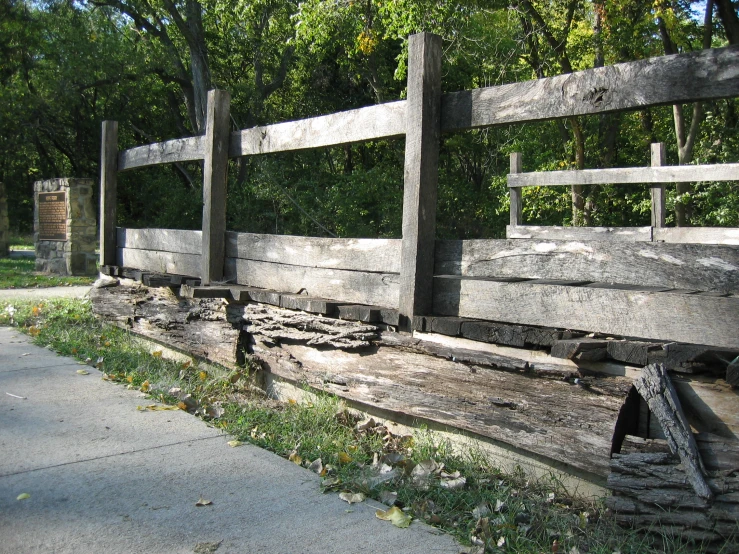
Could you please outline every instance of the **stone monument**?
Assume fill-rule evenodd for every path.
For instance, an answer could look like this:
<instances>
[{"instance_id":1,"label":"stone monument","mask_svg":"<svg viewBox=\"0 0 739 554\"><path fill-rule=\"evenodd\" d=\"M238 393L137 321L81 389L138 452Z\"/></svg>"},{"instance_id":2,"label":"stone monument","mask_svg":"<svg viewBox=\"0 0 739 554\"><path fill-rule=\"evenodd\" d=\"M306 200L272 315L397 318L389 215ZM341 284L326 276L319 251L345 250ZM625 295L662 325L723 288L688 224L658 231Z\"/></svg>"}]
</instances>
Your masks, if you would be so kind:
<instances>
[{"instance_id":1,"label":"stone monument","mask_svg":"<svg viewBox=\"0 0 739 554\"><path fill-rule=\"evenodd\" d=\"M94 183L92 179L61 178L34 182L35 207L34 212L34 231L36 262L36 270L61 275L92 275L97 273L97 228L96 211L92 201L93 187Z\"/></svg>"},{"instance_id":2,"label":"stone monument","mask_svg":"<svg viewBox=\"0 0 739 554\"><path fill-rule=\"evenodd\" d=\"M4 257L9 255L9 222L7 200L6 192L4 183L0 183L0 257Z\"/></svg>"}]
</instances>

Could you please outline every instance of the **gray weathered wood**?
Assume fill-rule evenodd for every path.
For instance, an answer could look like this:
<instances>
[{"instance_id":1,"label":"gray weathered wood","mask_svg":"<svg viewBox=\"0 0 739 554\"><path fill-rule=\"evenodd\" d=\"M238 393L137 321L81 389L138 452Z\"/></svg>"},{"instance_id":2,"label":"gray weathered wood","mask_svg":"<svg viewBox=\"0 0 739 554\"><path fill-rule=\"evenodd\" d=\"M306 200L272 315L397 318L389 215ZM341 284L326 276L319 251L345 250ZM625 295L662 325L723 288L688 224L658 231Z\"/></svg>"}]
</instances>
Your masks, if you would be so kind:
<instances>
[{"instance_id":1,"label":"gray weathered wood","mask_svg":"<svg viewBox=\"0 0 739 554\"><path fill-rule=\"evenodd\" d=\"M146 166L168 163L199 160L203 159L205 151L201 136L190 137L170 140L132 148L121 152L118 156L119 171L123 171Z\"/></svg>"},{"instance_id":2,"label":"gray weathered wood","mask_svg":"<svg viewBox=\"0 0 739 554\"><path fill-rule=\"evenodd\" d=\"M513 227L523 224L522 213L522 191L517 188L509 188L510 202L510 225ZM513 174L521 173L523 171L522 154L518 152L514 152L510 154L510 173Z\"/></svg>"},{"instance_id":3,"label":"gray weathered wood","mask_svg":"<svg viewBox=\"0 0 739 554\"><path fill-rule=\"evenodd\" d=\"M100 265L116 265L116 214L117 192L118 150L118 123L114 121L104 121L102 126L100 175Z\"/></svg>"},{"instance_id":4,"label":"gray weathered wood","mask_svg":"<svg viewBox=\"0 0 739 554\"><path fill-rule=\"evenodd\" d=\"M729 246L593 241L523 240L494 240L437 241L435 256L435 275L459 275L467 277L519 277L535 279L577 279L602 283L619 283L651 287L739 293L739 249Z\"/></svg>"},{"instance_id":5,"label":"gray weathered wood","mask_svg":"<svg viewBox=\"0 0 739 554\"><path fill-rule=\"evenodd\" d=\"M401 241L397 239L349 239L288 236L226 232L226 257L275 262L292 265L390 273L400 273L400 251Z\"/></svg>"},{"instance_id":6,"label":"gray weathered wood","mask_svg":"<svg viewBox=\"0 0 739 554\"><path fill-rule=\"evenodd\" d=\"M437 276L434 283L434 313L444 315L580 330L647 339L696 343L725 348L739 348L739 297L708 297L661 293L648 293L626 290L515 283L444 276Z\"/></svg>"},{"instance_id":7,"label":"gray weathered wood","mask_svg":"<svg viewBox=\"0 0 739 554\"><path fill-rule=\"evenodd\" d=\"M406 135L402 234L400 301L399 308L401 330L411 331L413 316L430 314L432 297L437 192L440 133L441 84L441 37L427 33L420 33L409 37L408 66L408 99L406 103Z\"/></svg>"},{"instance_id":8,"label":"gray weathered wood","mask_svg":"<svg viewBox=\"0 0 739 554\"><path fill-rule=\"evenodd\" d=\"M620 64L537 80L447 94L442 97L442 132L450 132L501 124L518 123L641 108L651 106L739 96L739 76L735 70L739 63L739 47L703 50L699 52L660 57Z\"/></svg>"},{"instance_id":9,"label":"gray weathered wood","mask_svg":"<svg viewBox=\"0 0 739 554\"><path fill-rule=\"evenodd\" d=\"M203 141L204 158L203 177L202 257L201 279L204 286L222 278L225 255L226 209L226 195L228 160L230 113L230 95L227 91L211 90L208 95L206 131Z\"/></svg>"},{"instance_id":10,"label":"gray weathered wood","mask_svg":"<svg viewBox=\"0 0 739 554\"><path fill-rule=\"evenodd\" d=\"M232 157L316 148L379 139L401 137L406 133L405 114L405 101L398 101L306 119L247 129L232 133L229 156Z\"/></svg>"},{"instance_id":11,"label":"gray weathered wood","mask_svg":"<svg viewBox=\"0 0 739 554\"><path fill-rule=\"evenodd\" d=\"M319 298L298 294L281 294L280 305L284 309L298 310L316 314L332 316L336 313L341 303L323 298Z\"/></svg>"},{"instance_id":12,"label":"gray weathered wood","mask_svg":"<svg viewBox=\"0 0 739 554\"><path fill-rule=\"evenodd\" d=\"M739 180L739 164L731 164L667 166L653 167L613 168L540 172L508 174L508 187L547 186L590 185L597 184L631 184L674 183L704 181L732 181Z\"/></svg>"},{"instance_id":13,"label":"gray weathered wood","mask_svg":"<svg viewBox=\"0 0 739 554\"><path fill-rule=\"evenodd\" d=\"M303 292L310 296L320 297L342 302L392 307L398 304L398 274L389 274L306 267L259 261L227 258L225 279L230 283L277 290L283 293L297 294Z\"/></svg>"},{"instance_id":14,"label":"gray weathered wood","mask_svg":"<svg viewBox=\"0 0 739 554\"><path fill-rule=\"evenodd\" d=\"M739 229L735 228L685 228L670 228L654 229L654 240L669 243L685 243L708 244L739 245Z\"/></svg>"},{"instance_id":15,"label":"gray weathered wood","mask_svg":"<svg viewBox=\"0 0 739 554\"><path fill-rule=\"evenodd\" d=\"M591 240L633 242L652 242L652 227L572 227L520 225L515 227L507 225L506 237L510 239L538 239L561 240Z\"/></svg>"},{"instance_id":16,"label":"gray weathered wood","mask_svg":"<svg viewBox=\"0 0 739 554\"><path fill-rule=\"evenodd\" d=\"M671 451L679 456L688 479L699 497L708 500L712 499L713 494L705 479L706 470L704 466L697 446L675 390L664 366L659 364L652 364L643 368L641 376L634 383L636 388L660 423Z\"/></svg>"},{"instance_id":17,"label":"gray weathered wood","mask_svg":"<svg viewBox=\"0 0 739 554\"><path fill-rule=\"evenodd\" d=\"M665 188L664 184L654 184L650 187L651 197L651 226L661 228L665 226ZM653 143L651 146L651 167L660 167L666 165L666 156L664 143Z\"/></svg>"},{"instance_id":18,"label":"gray weathered wood","mask_svg":"<svg viewBox=\"0 0 739 554\"><path fill-rule=\"evenodd\" d=\"M598 361L606 358L608 344L610 341L600 339L584 338L578 338L576 339L568 339L556 341L552 346L550 355L553 357L581 361Z\"/></svg>"},{"instance_id":19,"label":"gray weathered wood","mask_svg":"<svg viewBox=\"0 0 739 554\"><path fill-rule=\"evenodd\" d=\"M649 354L653 351L662 351L662 344L638 341L622 340L610 340L607 345L607 352L609 357L615 360L621 361L635 365L644 366L649 363Z\"/></svg>"},{"instance_id":20,"label":"gray weathered wood","mask_svg":"<svg viewBox=\"0 0 739 554\"><path fill-rule=\"evenodd\" d=\"M166 252L123 248L117 248L117 265L146 271L171 274L195 276L199 274L201 266L201 256L199 255Z\"/></svg>"},{"instance_id":21,"label":"gray weathered wood","mask_svg":"<svg viewBox=\"0 0 739 554\"><path fill-rule=\"evenodd\" d=\"M202 231L147 228L143 229L117 228L117 244L119 248L150 250L190 254L200 254L202 246Z\"/></svg>"},{"instance_id":22,"label":"gray weathered wood","mask_svg":"<svg viewBox=\"0 0 739 554\"><path fill-rule=\"evenodd\" d=\"M498 322L493 322L466 320L461 323L461 335L466 338L478 341L518 347L523 347L527 345L540 346L552 346L555 341L581 335L568 330L554 329L546 327L536 327L520 325L515 325Z\"/></svg>"},{"instance_id":23,"label":"gray weathered wood","mask_svg":"<svg viewBox=\"0 0 739 554\"><path fill-rule=\"evenodd\" d=\"M739 356L733 360L727 367L726 379L727 383L733 387L739 387Z\"/></svg>"}]
</instances>

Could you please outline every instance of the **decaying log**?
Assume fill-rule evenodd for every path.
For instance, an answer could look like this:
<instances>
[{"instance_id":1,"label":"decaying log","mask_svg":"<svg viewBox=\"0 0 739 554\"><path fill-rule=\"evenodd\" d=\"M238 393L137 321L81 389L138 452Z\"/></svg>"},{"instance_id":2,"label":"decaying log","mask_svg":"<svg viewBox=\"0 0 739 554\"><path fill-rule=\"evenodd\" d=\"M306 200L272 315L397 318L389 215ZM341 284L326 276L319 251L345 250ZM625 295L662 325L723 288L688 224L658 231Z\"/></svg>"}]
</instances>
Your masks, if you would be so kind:
<instances>
[{"instance_id":1,"label":"decaying log","mask_svg":"<svg viewBox=\"0 0 739 554\"><path fill-rule=\"evenodd\" d=\"M679 456L685 468L685 472L697 495L709 501L712 497L712 493L705 480L704 476L706 471L704 467L695 441L675 390L671 383L664 366L657 364L646 366L642 371L642 375L634 383L638 391L647 403L651 411L658 419L662 427L671 451Z\"/></svg>"},{"instance_id":2,"label":"decaying log","mask_svg":"<svg viewBox=\"0 0 739 554\"><path fill-rule=\"evenodd\" d=\"M324 317L251 304L228 306L228 318L232 323L243 322L244 330L253 335L259 335L274 341L291 341L313 346L328 345L338 348L352 349L366 347L379 337L378 328L372 325Z\"/></svg>"}]
</instances>

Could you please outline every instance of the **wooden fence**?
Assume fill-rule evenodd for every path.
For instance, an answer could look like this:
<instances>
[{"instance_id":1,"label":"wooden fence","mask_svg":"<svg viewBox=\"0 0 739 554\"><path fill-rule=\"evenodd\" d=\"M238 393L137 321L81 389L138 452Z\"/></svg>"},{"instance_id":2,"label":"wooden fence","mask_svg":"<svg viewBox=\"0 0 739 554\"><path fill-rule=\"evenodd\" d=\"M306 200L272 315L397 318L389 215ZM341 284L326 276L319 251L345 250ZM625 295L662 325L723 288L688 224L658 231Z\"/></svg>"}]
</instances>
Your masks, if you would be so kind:
<instances>
[{"instance_id":1,"label":"wooden fence","mask_svg":"<svg viewBox=\"0 0 739 554\"><path fill-rule=\"evenodd\" d=\"M739 253L732 246L641 243L559 243L520 239L513 241L435 241L435 218L440 134L490 126L636 109L659 105L739 96L739 46L632 62L545 79L441 95L441 39L435 35L421 34L409 37L408 100L302 120L229 132L229 93L212 90L208 96L208 116L205 136L172 140L117 152L117 122L104 121L101 160L101 265L131 266L157 272L200 276L203 285L228 282L355 303L398 308L400 329L412 330L414 317L433 314L590 330L621 335L739 347ZM305 238L225 232L227 158L405 136L406 145L402 240ZM116 172L155 164L204 159L204 207L202 231L115 229ZM645 168L654 179L638 168L640 182L669 182L671 168ZM533 228L520 226L520 209L514 209L509 236L535 236ZM532 174L511 174L511 191L534 184ZM616 236L641 230L605 230L599 236L590 229L587 238ZM599 180L591 172L568 172L562 179ZM642 235L650 242L667 230L657 225ZM735 163L722 169L737 178ZM681 177L694 170L680 167Z\"/></svg>"}]
</instances>

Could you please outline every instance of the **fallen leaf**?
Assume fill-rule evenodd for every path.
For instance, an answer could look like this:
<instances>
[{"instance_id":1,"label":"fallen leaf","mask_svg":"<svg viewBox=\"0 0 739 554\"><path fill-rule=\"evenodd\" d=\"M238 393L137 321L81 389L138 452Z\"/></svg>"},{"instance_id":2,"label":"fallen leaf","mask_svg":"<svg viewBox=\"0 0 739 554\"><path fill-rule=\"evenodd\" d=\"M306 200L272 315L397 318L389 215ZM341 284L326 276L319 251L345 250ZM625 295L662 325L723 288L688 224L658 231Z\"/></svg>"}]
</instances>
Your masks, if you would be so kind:
<instances>
[{"instance_id":1,"label":"fallen leaf","mask_svg":"<svg viewBox=\"0 0 739 554\"><path fill-rule=\"evenodd\" d=\"M157 350L159 351L154 351L152 352L152 356L155 358L161 358L163 353L161 350Z\"/></svg>"},{"instance_id":2,"label":"fallen leaf","mask_svg":"<svg viewBox=\"0 0 739 554\"><path fill-rule=\"evenodd\" d=\"M379 500L384 504L391 506L396 502L398 496L397 492L387 491L382 491L379 495Z\"/></svg>"},{"instance_id":3,"label":"fallen leaf","mask_svg":"<svg viewBox=\"0 0 739 554\"><path fill-rule=\"evenodd\" d=\"M31 495L27 493L23 493L17 496L17 500L23 500L28 499L32 496Z\"/></svg>"},{"instance_id":4,"label":"fallen leaf","mask_svg":"<svg viewBox=\"0 0 739 554\"><path fill-rule=\"evenodd\" d=\"M459 489L465 486L466 482L466 477L459 477L459 478L448 480L442 480L440 483L441 488L444 488L450 490L454 490Z\"/></svg>"},{"instance_id":5,"label":"fallen leaf","mask_svg":"<svg viewBox=\"0 0 739 554\"><path fill-rule=\"evenodd\" d=\"M104 357L99 357L96 362L95 366L96 368L101 369L103 365L104 359Z\"/></svg>"},{"instance_id":6,"label":"fallen leaf","mask_svg":"<svg viewBox=\"0 0 739 554\"><path fill-rule=\"evenodd\" d=\"M324 479L323 478L321 485L324 490L331 490L337 488L341 483L341 479L338 477L329 477Z\"/></svg>"},{"instance_id":7,"label":"fallen leaf","mask_svg":"<svg viewBox=\"0 0 739 554\"><path fill-rule=\"evenodd\" d=\"M473 518L478 519L484 517L490 514L491 512L489 505L485 501L476 507L472 512Z\"/></svg>"},{"instance_id":8,"label":"fallen leaf","mask_svg":"<svg viewBox=\"0 0 739 554\"><path fill-rule=\"evenodd\" d=\"M228 441L227 443L229 446L234 448L240 446L244 444L242 441L236 440L230 440L232 441Z\"/></svg>"},{"instance_id":9,"label":"fallen leaf","mask_svg":"<svg viewBox=\"0 0 739 554\"><path fill-rule=\"evenodd\" d=\"M319 458L315 460L308 466L308 469L320 475L322 474L324 470L321 458Z\"/></svg>"},{"instance_id":10,"label":"fallen leaf","mask_svg":"<svg viewBox=\"0 0 739 554\"><path fill-rule=\"evenodd\" d=\"M77 374L82 375L89 375L90 373L89 371L82 369L80 369L76 371Z\"/></svg>"},{"instance_id":11,"label":"fallen leaf","mask_svg":"<svg viewBox=\"0 0 739 554\"><path fill-rule=\"evenodd\" d=\"M72 354L77 354L78 352L77 348L72 348L71 351Z\"/></svg>"},{"instance_id":12,"label":"fallen leaf","mask_svg":"<svg viewBox=\"0 0 739 554\"><path fill-rule=\"evenodd\" d=\"M199 507L211 505L214 503L210 500L203 499L202 497L194 504Z\"/></svg>"},{"instance_id":13,"label":"fallen leaf","mask_svg":"<svg viewBox=\"0 0 739 554\"><path fill-rule=\"evenodd\" d=\"M181 364L181 368L184 369L188 369L192 364L192 362L190 361L186 361Z\"/></svg>"},{"instance_id":14,"label":"fallen leaf","mask_svg":"<svg viewBox=\"0 0 739 554\"><path fill-rule=\"evenodd\" d=\"M216 542L205 542L197 543L193 551L194 554L212 554L216 552L221 545L222 541Z\"/></svg>"},{"instance_id":15,"label":"fallen leaf","mask_svg":"<svg viewBox=\"0 0 739 554\"><path fill-rule=\"evenodd\" d=\"M36 306L32 308L32 314L35 318L36 317L39 315L40 311L39 307L37 306Z\"/></svg>"},{"instance_id":16,"label":"fallen leaf","mask_svg":"<svg viewBox=\"0 0 739 554\"><path fill-rule=\"evenodd\" d=\"M338 456L339 462L345 464L350 463L352 460L351 456L348 453L344 452L340 452Z\"/></svg>"},{"instance_id":17,"label":"fallen leaf","mask_svg":"<svg viewBox=\"0 0 739 554\"><path fill-rule=\"evenodd\" d=\"M161 405L155 404L144 406L137 406L137 410L142 411L171 411L180 409L179 406Z\"/></svg>"},{"instance_id":18,"label":"fallen leaf","mask_svg":"<svg viewBox=\"0 0 739 554\"><path fill-rule=\"evenodd\" d=\"M297 404L297 401L295 399L289 398L288 400L289 404L293 405Z\"/></svg>"},{"instance_id":19,"label":"fallen leaf","mask_svg":"<svg viewBox=\"0 0 739 554\"><path fill-rule=\"evenodd\" d=\"M505 537L500 537L498 541L497 542L497 546L498 548L502 548L505 545L506 541Z\"/></svg>"},{"instance_id":20,"label":"fallen leaf","mask_svg":"<svg viewBox=\"0 0 739 554\"><path fill-rule=\"evenodd\" d=\"M360 493L343 492L339 494L339 498L344 501L348 502L349 504L363 502L366 498L364 494Z\"/></svg>"},{"instance_id":21,"label":"fallen leaf","mask_svg":"<svg viewBox=\"0 0 739 554\"><path fill-rule=\"evenodd\" d=\"M297 454L297 451L292 451L289 456L288 459L294 463L298 465L302 465L302 457Z\"/></svg>"},{"instance_id":22,"label":"fallen leaf","mask_svg":"<svg viewBox=\"0 0 739 554\"><path fill-rule=\"evenodd\" d=\"M381 510L376 510L376 517L382 520L390 521L394 526L401 528L408 528L413 518L397 507L394 506L385 511Z\"/></svg>"},{"instance_id":23,"label":"fallen leaf","mask_svg":"<svg viewBox=\"0 0 739 554\"><path fill-rule=\"evenodd\" d=\"M31 326L28 330L29 334L34 337L39 335L40 331L36 326Z\"/></svg>"},{"instance_id":24,"label":"fallen leaf","mask_svg":"<svg viewBox=\"0 0 739 554\"><path fill-rule=\"evenodd\" d=\"M109 347L111 346L111 342L110 341L106 341L104 344L105 347Z\"/></svg>"},{"instance_id":25,"label":"fallen leaf","mask_svg":"<svg viewBox=\"0 0 739 554\"><path fill-rule=\"evenodd\" d=\"M188 409L186 403L182 401L181 401L177 404L177 408L184 411L188 411L186 410Z\"/></svg>"},{"instance_id":26,"label":"fallen leaf","mask_svg":"<svg viewBox=\"0 0 739 554\"><path fill-rule=\"evenodd\" d=\"M148 380L145 380L142 384L140 390L143 392L148 392L150 388L150 384Z\"/></svg>"}]
</instances>

